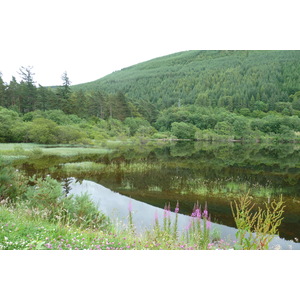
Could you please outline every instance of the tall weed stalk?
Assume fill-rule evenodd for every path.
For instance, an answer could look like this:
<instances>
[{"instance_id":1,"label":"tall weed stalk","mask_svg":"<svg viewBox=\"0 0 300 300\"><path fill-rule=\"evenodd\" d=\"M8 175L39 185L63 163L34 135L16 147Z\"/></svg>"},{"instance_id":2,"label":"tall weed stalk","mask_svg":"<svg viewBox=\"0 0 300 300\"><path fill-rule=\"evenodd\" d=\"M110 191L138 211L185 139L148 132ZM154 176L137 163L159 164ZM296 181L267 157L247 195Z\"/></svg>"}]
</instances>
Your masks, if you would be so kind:
<instances>
[{"instance_id":1,"label":"tall weed stalk","mask_svg":"<svg viewBox=\"0 0 300 300\"><path fill-rule=\"evenodd\" d=\"M283 219L284 203L281 196L279 201L266 202L263 210L260 206L254 213L254 208L255 204L251 201L252 199L247 192L247 194L238 200L231 201L231 209L238 230L236 234L237 242L234 249L244 249L248 250L265 249L269 249L269 244L278 233L278 229Z\"/></svg>"}]
</instances>

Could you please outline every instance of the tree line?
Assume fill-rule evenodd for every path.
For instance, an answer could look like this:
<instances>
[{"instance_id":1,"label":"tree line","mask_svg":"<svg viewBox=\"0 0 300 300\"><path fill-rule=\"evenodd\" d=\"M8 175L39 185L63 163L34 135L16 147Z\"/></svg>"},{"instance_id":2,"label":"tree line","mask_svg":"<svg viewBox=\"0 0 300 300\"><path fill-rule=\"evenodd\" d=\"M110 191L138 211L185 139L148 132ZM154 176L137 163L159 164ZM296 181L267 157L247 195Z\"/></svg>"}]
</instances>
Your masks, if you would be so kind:
<instances>
[{"instance_id":1,"label":"tree line","mask_svg":"<svg viewBox=\"0 0 300 300\"><path fill-rule=\"evenodd\" d=\"M163 109L158 103L153 103L149 100L137 99L130 98L127 93L120 91L109 93L96 89L92 90L74 89L66 71L62 76L62 85L54 87L46 87L36 84L32 67L21 67L19 71L21 79L19 83L14 76L9 83L4 83L0 73L0 142L31 142L47 144L56 143L91 143L114 137L133 137L170 138L208 140L232 140L279 141L288 142L298 140L300 136L300 92L295 88L287 101L274 102L274 106L271 111L269 105L270 101L259 101L251 96L248 107L240 107L230 102L232 96L220 97L216 106L204 104L199 104L199 94L192 104L185 98L175 99L173 105ZM290 74L293 82L296 75ZM223 103L231 103L232 107ZM182 60L178 56L178 62Z\"/></svg>"},{"instance_id":2,"label":"tree line","mask_svg":"<svg viewBox=\"0 0 300 300\"><path fill-rule=\"evenodd\" d=\"M19 74L21 78L19 83L14 76L7 85L3 80L0 72L0 106L10 109L22 114L38 110L44 111L57 109L62 111L66 114L75 114L81 118L94 117L100 118L105 120L112 118L123 121L127 117L142 117L150 121L154 120L156 111L155 107L147 101L131 101L125 98L125 95L120 91L110 94L100 91L83 92L82 90L72 91L71 86L71 82L66 71L62 76L62 85L57 87L46 87L36 84L34 80L34 75L32 67L20 67Z\"/></svg>"}]
</instances>

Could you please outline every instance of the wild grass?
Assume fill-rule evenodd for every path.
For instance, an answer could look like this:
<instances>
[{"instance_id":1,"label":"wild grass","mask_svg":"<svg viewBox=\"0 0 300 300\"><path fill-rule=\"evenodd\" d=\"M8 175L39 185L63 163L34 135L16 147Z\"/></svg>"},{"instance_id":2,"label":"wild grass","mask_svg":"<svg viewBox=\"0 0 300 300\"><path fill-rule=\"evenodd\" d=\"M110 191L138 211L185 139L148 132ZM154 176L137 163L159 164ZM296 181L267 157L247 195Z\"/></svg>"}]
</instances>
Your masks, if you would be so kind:
<instances>
[{"instance_id":1,"label":"wild grass","mask_svg":"<svg viewBox=\"0 0 300 300\"><path fill-rule=\"evenodd\" d=\"M130 203L128 209L128 223L126 227L113 225L105 229L85 228L72 223L52 222L41 215L32 216L23 206L13 207L0 204L0 250L7 250L17 249L22 250L214 250L243 249L268 249L268 244L275 235L281 220L281 204L271 206L274 210L262 210L258 219L246 213L250 218L244 218L243 213L249 208L248 201L245 205L236 203L236 212L234 216L240 220L238 227L240 231L237 235L237 241L221 239L221 233L212 228L208 211L206 205L202 211L198 204L195 205L188 225L182 230L178 230L177 221L179 209L179 203L175 208L175 217L171 220L170 216L171 212L170 205L165 205L163 220L159 220L157 214L155 214L152 228L146 230L141 233L136 232L134 224L134 212ZM254 227L258 231L258 235L251 234L249 224L253 224L253 220L259 220L258 224L265 224ZM267 226L271 222L271 226Z\"/></svg>"},{"instance_id":2,"label":"wild grass","mask_svg":"<svg viewBox=\"0 0 300 300\"><path fill-rule=\"evenodd\" d=\"M103 170L106 166L105 164L92 162L90 161L84 161L86 162L67 163L62 166L62 171L67 173L68 175L69 173L73 175L77 173L88 172L92 172L99 171Z\"/></svg>"},{"instance_id":3,"label":"wild grass","mask_svg":"<svg viewBox=\"0 0 300 300\"><path fill-rule=\"evenodd\" d=\"M236 178L237 179L229 178L225 180L223 179L208 180L204 178L191 179L187 180L182 187L181 178L175 178L175 176L172 182L172 188L180 190L180 193L184 195L185 194L192 193L197 195L206 196L212 195L215 196L228 198L229 197L236 197L248 193L252 196L265 199L269 198L275 194L279 194L282 193L282 189L279 187L272 187L269 182L264 185L257 183L253 183Z\"/></svg>"},{"instance_id":4,"label":"wild grass","mask_svg":"<svg viewBox=\"0 0 300 300\"><path fill-rule=\"evenodd\" d=\"M0 155L3 156L15 156L15 155L24 157L33 156L47 155L66 156L71 156L93 154L103 154L111 152L115 150L105 147L82 147L82 145L72 145L68 147L65 145L62 146L58 145L47 145L28 143L29 144L23 143L0 143Z\"/></svg>"},{"instance_id":5,"label":"wild grass","mask_svg":"<svg viewBox=\"0 0 300 300\"><path fill-rule=\"evenodd\" d=\"M97 172L114 173L120 171L126 173L141 172L146 172L152 170L160 170L161 166L159 164L133 163L125 163L127 162L116 163L114 162L110 164L97 163L89 161L83 162L67 163L62 166L62 170L68 174L79 174L83 172Z\"/></svg>"}]
</instances>

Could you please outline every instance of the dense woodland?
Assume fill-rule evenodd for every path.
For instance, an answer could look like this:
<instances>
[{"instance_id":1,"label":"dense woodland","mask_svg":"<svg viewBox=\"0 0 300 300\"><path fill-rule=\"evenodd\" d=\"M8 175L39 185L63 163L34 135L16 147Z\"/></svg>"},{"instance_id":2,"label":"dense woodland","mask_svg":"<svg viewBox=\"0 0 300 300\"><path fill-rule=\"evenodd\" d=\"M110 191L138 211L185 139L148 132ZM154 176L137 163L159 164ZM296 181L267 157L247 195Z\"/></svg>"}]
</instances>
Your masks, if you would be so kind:
<instances>
[{"instance_id":1,"label":"dense woodland","mask_svg":"<svg viewBox=\"0 0 300 300\"><path fill-rule=\"evenodd\" d=\"M46 144L59 143L93 143L114 137L169 138L211 140L231 140L236 139L262 141L280 141L287 142L297 140L300 133L300 51L186 51L151 60L113 73L93 82L72 86L67 73L63 73L61 87L44 87L35 83L33 67L21 67L19 71L20 81L13 77L9 83L4 83L0 72L0 142L33 142Z\"/></svg>"}]
</instances>

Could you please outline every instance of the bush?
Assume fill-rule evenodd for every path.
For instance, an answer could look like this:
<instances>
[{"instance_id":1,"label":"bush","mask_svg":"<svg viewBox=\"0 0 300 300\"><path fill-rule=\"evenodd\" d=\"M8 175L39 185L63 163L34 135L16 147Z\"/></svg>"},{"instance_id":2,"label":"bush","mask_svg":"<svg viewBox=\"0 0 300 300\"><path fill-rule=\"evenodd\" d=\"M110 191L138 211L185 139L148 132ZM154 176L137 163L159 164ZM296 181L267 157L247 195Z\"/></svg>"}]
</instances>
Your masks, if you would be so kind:
<instances>
[{"instance_id":1,"label":"bush","mask_svg":"<svg viewBox=\"0 0 300 300\"><path fill-rule=\"evenodd\" d=\"M29 134L29 138L32 142L42 144L53 144L57 143L57 124L53 121L42 118L38 118L33 121L30 125Z\"/></svg>"},{"instance_id":2,"label":"bush","mask_svg":"<svg viewBox=\"0 0 300 300\"><path fill-rule=\"evenodd\" d=\"M53 222L60 222L64 224L73 224L80 227L102 229L106 228L109 224L109 219L98 210L94 203L90 200L89 196L85 194L78 196L65 196L61 183L48 176L44 179L40 178L36 180L32 179L34 186L29 187L25 195L27 200L27 205L31 210L33 214Z\"/></svg>"},{"instance_id":3,"label":"bush","mask_svg":"<svg viewBox=\"0 0 300 300\"><path fill-rule=\"evenodd\" d=\"M21 198L25 192L27 188L26 186L27 182L27 178L26 177L23 173L18 170L13 169L12 167L6 166L0 161L0 201L4 200L10 203L12 203L16 201L16 199Z\"/></svg>"},{"instance_id":4,"label":"bush","mask_svg":"<svg viewBox=\"0 0 300 300\"><path fill-rule=\"evenodd\" d=\"M171 126L171 130L172 134L176 136L179 139L194 139L196 130L197 129L194 125L185 123L183 122L173 122Z\"/></svg>"},{"instance_id":5,"label":"bush","mask_svg":"<svg viewBox=\"0 0 300 300\"><path fill-rule=\"evenodd\" d=\"M74 127L66 125L67 126L58 126L57 129L57 142L60 143L69 143L73 142L73 143L79 140L81 140L87 138L87 136L85 132L84 131Z\"/></svg>"},{"instance_id":6,"label":"bush","mask_svg":"<svg viewBox=\"0 0 300 300\"><path fill-rule=\"evenodd\" d=\"M32 207L40 209L40 210L47 209L51 210L54 213L59 204L59 202L64 196L61 184L57 181L48 176L44 180L41 178L37 179L33 178L31 179L34 184L34 186L29 187L25 195L25 196L28 201L28 205L32 208Z\"/></svg>"},{"instance_id":7,"label":"bush","mask_svg":"<svg viewBox=\"0 0 300 300\"><path fill-rule=\"evenodd\" d=\"M99 211L93 202L92 202L87 193L81 195L77 195L72 199L70 208L72 217L74 222L77 226L84 227L102 229L106 228L109 224L109 219L103 214Z\"/></svg>"}]
</instances>

